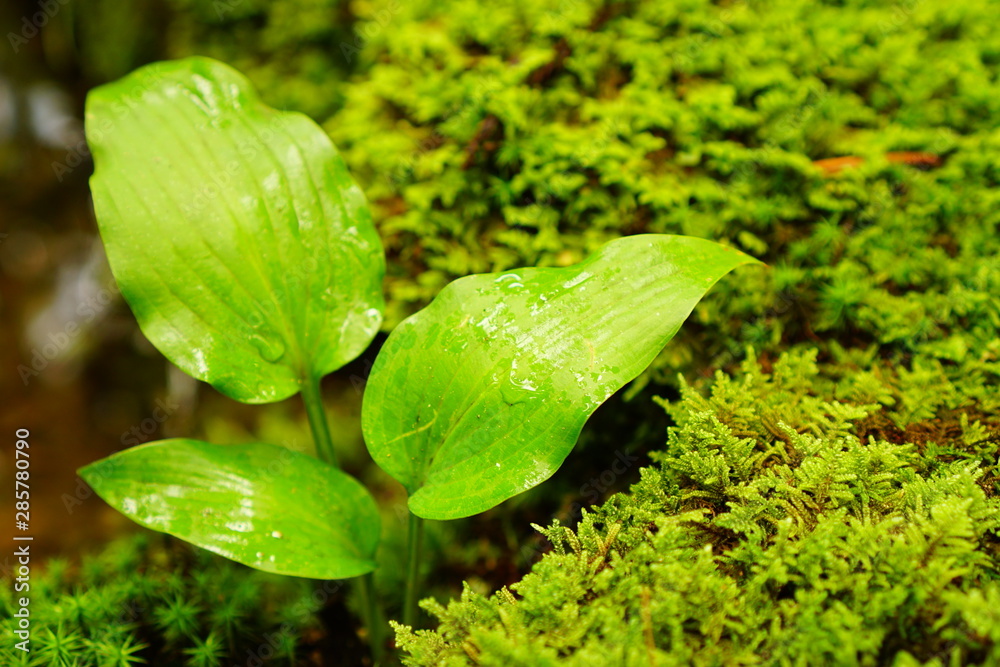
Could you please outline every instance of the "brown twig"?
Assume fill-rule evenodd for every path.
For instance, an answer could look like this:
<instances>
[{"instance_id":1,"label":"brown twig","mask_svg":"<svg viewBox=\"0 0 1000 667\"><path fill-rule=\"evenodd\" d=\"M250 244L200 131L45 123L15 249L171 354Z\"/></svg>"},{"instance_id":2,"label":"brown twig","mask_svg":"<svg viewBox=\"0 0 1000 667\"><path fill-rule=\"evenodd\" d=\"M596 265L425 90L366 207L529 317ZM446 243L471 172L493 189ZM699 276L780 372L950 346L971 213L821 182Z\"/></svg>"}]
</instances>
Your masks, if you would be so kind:
<instances>
[{"instance_id":1,"label":"brown twig","mask_svg":"<svg viewBox=\"0 0 1000 667\"><path fill-rule=\"evenodd\" d=\"M940 166L942 161L940 156L925 152L906 151L902 152L890 152L886 154L887 160L891 163L905 164L913 166L934 167ZM858 156L843 156L841 157L823 159L814 161L813 164L819 168L828 176L838 173L846 168L859 167L866 160Z\"/></svg>"},{"instance_id":2,"label":"brown twig","mask_svg":"<svg viewBox=\"0 0 1000 667\"><path fill-rule=\"evenodd\" d=\"M569 45L565 38L561 38L554 46L555 50L555 57L550 61L538 67L529 74L527 80L528 85L539 86L545 83L554 73L560 69L571 52Z\"/></svg>"}]
</instances>

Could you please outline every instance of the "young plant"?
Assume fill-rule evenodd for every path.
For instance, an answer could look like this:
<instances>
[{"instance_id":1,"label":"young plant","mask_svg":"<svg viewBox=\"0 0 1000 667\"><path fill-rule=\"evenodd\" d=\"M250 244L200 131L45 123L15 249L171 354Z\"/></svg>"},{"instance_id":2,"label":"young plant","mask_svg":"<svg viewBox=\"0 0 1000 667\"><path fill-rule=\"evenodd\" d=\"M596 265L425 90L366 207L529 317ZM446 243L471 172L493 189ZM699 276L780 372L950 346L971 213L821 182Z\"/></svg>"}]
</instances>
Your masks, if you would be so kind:
<instances>
[{"instance_id":1,"label":"young plant","mask_svg":"<svg viewBox=\"0 0 1000 667\"><path fill-rule=\"evenodd\" d=\"M321 460L268 444L220 446L188 439L165 440L126 450L84 468L80 473L104 499L137 522L262 570L312 578L350 578L374 571L380 514L365 487L338 469L320 399L319 379L361 353L381 322L384 258L364 199L326 135L308 118L264 107L241 74L213 60L196 58L153 65L90 94L86 122L97 169L92 181L96 211L113 272L145 335L176 365L235 399L252 404L279 400L301 391ZM612 241L584 262L569 268L534 268L456 279L426 308L395 328L376 360L363 400L362 429L372 458L408 490L411 514L409 560L404 622L412 623L418 591L416 577L424 519L452 519L480 513L550 477L567 457L589 415L612 394L641 373L676 332L704 293L730 269L756 260L716 243L682 236L644 235ZM367 613L376 656L382 642L375 609ZM365 578L361 594L372 604L370 578Z\"/></svg>"},{"instance_id":2,"label":"young plant","mask_svg":"<svg viewBox=\"0 0 1000 667\"><path fill-rule=\"evenodd\" d=\"M381 322L384 256L364 198L329 139L311 120L299 114L274 111L261 103L245 78L225 65L202 57L152 65L89 94L86 112L87 135L96 165L91 184L99 226L113 273L147 338L177 366L232 398L249 403L266 403L302 392L323 462L267 443L226 447L190 440L168 440L133 448L82 469L81 474L104 498L143 525L172 534L252 567L285 574L330 578L355 576L373 570L379 527L376 504L361 484L337 468L319 397L319 379L357 356L371 341Z\"/></svg>"}]
</instances>

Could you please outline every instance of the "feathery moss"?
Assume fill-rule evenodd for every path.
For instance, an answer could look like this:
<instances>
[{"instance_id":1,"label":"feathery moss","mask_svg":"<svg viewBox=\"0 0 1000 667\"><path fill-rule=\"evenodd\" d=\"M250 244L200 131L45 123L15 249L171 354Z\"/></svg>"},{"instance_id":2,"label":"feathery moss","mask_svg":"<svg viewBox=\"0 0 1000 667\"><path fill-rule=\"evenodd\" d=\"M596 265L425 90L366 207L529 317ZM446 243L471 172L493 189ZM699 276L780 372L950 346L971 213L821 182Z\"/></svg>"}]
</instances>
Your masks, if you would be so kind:
<instances>
[{"instance_id":1,"label":"feathery moss","mask_svg":"<svg viewBox=\"0 0 1000 667\"><path fill-rule=\"evenodd\" d=\"M129 667L136 664L222 666L228 657L242 660L271 658L270 664L297 664L296 654L319 625L311 581L261 573L162 536L143 533L120 539L76 564L63 559L47 560L40 572L33 572L30 584L31 635L30 654L16 648L13 622L0 624L0 664L53 666L90 665ZM9 621L18 607L12 585L5 578L0 599L0 618Z\"/></svg>"},{"instance_id":2,"label":"feathery moss","mask_svg":"<svg viewBox=\"0 0 1000 667\"><path fill-rule=\"evenodd\" d=\"M839 384L822 377L811 353L785 355L766 373L752 356L735 377L717 373L708 396L686 385L682 400L665 406L678 424L630 494L618 494L585 515L574 531L557 523L541 529L553 547L520 582L487 598L467 588L460 599L445 606L428 599L422 605L441 620L436 631L416 631L396 626L408 665L709 665L766 664L917 665L996 664L1000 659L1000 535L1000 476L997 469L1000 417L944 410L929 419L909 420L884 405L835 398Z\"/></svg>"}]
</instances>

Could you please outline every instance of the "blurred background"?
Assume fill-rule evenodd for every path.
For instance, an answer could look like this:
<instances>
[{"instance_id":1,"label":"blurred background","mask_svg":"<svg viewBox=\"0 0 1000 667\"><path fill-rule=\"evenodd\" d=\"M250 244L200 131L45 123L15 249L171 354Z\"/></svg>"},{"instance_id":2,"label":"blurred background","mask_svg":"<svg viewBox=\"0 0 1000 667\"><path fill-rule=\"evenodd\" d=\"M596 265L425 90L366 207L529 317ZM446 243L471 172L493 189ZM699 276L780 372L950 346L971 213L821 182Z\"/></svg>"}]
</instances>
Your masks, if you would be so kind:
<instances>
[{"instance_id":1,"label":"blurred background","mask_svg":"<svg viewBox=\"0 0 1000 667\"><path fill-rule=\"evenodd\" d=\"M83 133L82 110L87 90L160 53L162 33L140 19L140 12L126 19L109 3L88 3L116 19L98 26L78 20L84 3L5 2L0 10L0 25L5 36L0 54L0 221L0 297L3 368L0 384L4 406L0 419L4 432L27 427L34 438L33 476L36 489L33 517L39 554L48 555L105 540L109 532L97 503L84 503L72 514L60 499L63 494L76 495L75 468L115 447L130 423L139 423L167 379L165 367L137 334L134 322L118 298L96 231L86 182L92 168ZM102 38L83 38L81 25L92 26ZM4 460L4 478L8 478L11 462ZM148 10L163 11L149 2Z\"/></svg>"}]
</instances>

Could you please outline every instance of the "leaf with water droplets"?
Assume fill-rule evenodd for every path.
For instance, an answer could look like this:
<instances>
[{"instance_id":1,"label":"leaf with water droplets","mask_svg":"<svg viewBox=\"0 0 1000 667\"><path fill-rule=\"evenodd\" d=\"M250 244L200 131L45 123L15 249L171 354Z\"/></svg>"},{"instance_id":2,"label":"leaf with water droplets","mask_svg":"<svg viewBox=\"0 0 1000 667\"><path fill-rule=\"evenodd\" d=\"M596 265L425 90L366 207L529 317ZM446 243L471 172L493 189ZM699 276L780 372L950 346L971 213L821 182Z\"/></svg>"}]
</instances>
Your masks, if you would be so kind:
<instances>
[{"instance_id":1,"label":"leaf with water droplets","mask_svg":"<svg viewBox=\"0 0 1000 667\"><path fill-rule=\"evenodd\" d=\"M79 474L105 501L141 525L176 537L251 567L275 573L322 579L348 578L372 571L381 523L374 499L356 479L310 456L271 444L221 446L188 439L173 439L133 447L84 467Z\"/></svg>"},{"instance_id":2,"label":"leaf with water droplets","mask_svg":"<svg viewBox=\"0 0 1000 667\"><path fill-rule=\"evenodd\" d=\"M146 337L177 366L235 399L254 404L279 400L296 393L305 375L323 376L353 359L369 344L381 323L384 255L364 197L325 132L302 114L275 111L261 103L246 78L227 66L204 57L148 65L123 79L92 91L87 99L86 130L96 169L91 182L98 222L112 270Z\"/></svg>"},{"instance_id":3,"label":"leaf with water droplets","mask_svg":"<svg viewBox=\"0 0 1000 667\"><path fill-rule=\"evenodd\" d=\"M484 511L550 477L573 447L586 420L601 403L644 370L679 329L701 297L728 271L756 260L734 250L703 239L665 235L640 235L612 241L584 262L568 268L536 268L462 278L448 285L428 307L401 323L389 337L373 367L364 397L362 420L366 443L376 462L409 490L411 512L430 519L460 518Z\"/></svg>"}]
</instances>

